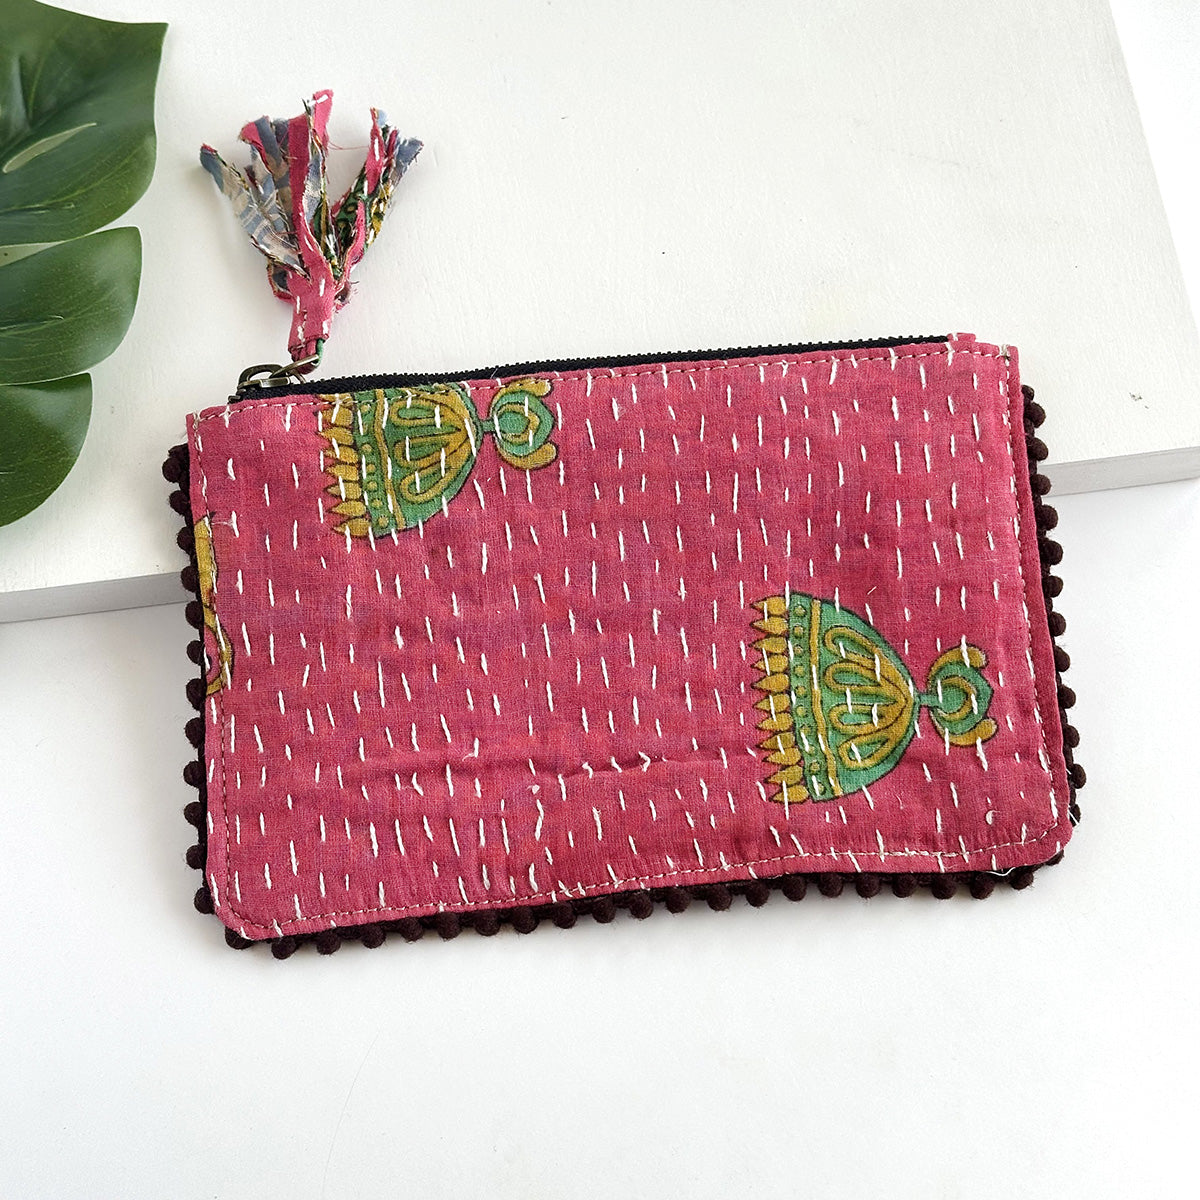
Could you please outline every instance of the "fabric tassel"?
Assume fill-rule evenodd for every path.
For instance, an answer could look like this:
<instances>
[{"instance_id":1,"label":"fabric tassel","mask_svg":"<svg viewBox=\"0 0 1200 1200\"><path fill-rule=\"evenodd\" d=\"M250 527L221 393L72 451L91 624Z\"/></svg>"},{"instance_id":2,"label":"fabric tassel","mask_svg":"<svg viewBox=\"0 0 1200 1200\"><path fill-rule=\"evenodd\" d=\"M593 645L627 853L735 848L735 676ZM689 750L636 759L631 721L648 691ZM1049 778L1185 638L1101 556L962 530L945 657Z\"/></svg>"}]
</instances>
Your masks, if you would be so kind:
<instances>
[{"instance_id":1,"label":"fabric tassel","mask_svg":"<svg viewBox=\"0 0 1200 1200\"><path fill-rule=\"evenodd\" d=\"M372 108L372 126L366 160L354 183L332 206L327 193L326 158L328 149L327 122L332 103L332 91L317 91L301 115L284 121L263 117L243 127L239 139L251 146L252 160L243 173L230 166L208 145L202 146L199 161L231 203L238 220L254 246L267 258L268 279L275 294L294 309L288 348L298 373L307 373L317 366L335 314L350 300L351 272L379 231L395 186L422 148L420 140L400 138L380 110Z\"/></svg>"}]
</instances>

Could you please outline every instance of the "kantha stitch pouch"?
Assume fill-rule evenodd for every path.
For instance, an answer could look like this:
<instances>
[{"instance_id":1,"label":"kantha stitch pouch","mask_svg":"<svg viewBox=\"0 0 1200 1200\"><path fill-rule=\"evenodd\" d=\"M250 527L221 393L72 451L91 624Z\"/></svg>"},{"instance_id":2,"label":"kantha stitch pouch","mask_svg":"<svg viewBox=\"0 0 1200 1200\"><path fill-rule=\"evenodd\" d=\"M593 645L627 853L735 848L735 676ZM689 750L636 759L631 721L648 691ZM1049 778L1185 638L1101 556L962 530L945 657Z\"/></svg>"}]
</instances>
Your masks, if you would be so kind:
<instances>
[{"instance_id":1,"label":"kantha stitch pouch","mask_svg":"<svg viewBox=\"0 0 1200 1200\"><path fill-rule=\"evenodd\" d=\"M241 133L255 160L242 174L205 146L200 157L266 262L270 286L292 309L288 367L249 369L228 404L199 413L164 467L183 527L193 660L190 782L200 795L185 811L200 835L187 858L204 874L195 905L220 916L233 947L267 940L280 958L308 939L328 954L349 936L377 946L385 936L533 927L685 907L697 896L713 907L840 890L988 894L1000 879L1022 888L1068 841L1082 781L1057 635L1054 514L1042 501L1040 410L1019 380L1015 350L960 336L526 364L438 375L307 381L400 179L422 149L373 110L365 164L346 194L332 202L325 179L330 92L318 92L298 118L250 122Z\"/></svg>"},{"instance_id":2,"label":"kantha stitch pouch","mask_svg":"<svg viewBox=\"0 0 1200 1200\"><path fill-rule=\"evenodd\" d=\"M961 336L534 364L445 375L366 377L261 387L198 414L164 466L184 528L193 661L190 782L200 795L186 810L200 837L188 860L204 874L195 904L223 920L232 946L267 940L280 958L309 938L328 953L345 940L514 928L682 908L698 896L712 906L841 891L987 895L1001 879L1023 888L1037 866L1057 861L1070 835L1084 772L1073 762L1065 654L1056 648L1054 513L1043 502L1041 411L1019 379L1016 350Z\"/></svg>"}]
</instances>

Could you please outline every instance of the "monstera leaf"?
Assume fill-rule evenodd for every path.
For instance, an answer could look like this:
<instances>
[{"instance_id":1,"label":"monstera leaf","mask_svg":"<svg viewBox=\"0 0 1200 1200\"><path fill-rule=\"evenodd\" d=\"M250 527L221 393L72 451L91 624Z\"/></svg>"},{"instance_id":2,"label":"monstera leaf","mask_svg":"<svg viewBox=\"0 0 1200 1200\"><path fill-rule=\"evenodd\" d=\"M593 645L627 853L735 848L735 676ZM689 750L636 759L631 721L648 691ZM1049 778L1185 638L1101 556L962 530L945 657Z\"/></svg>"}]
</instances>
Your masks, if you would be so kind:
<instances>
[{"instance_id":1,"label":"monstera leaf","mask_svg":"<svg viewBox=\"0 0 1200 1200\"><path fill-rule=\"evenodd\" d=\"M140 269L140 237L135 227L107 230L51 247L0 268L0 384L26 383L59 377L89 366L108 356L119 345L134 312Z\"/></svg>"},{"instance_id":2,"label":"monstera leaf","mask_svg":"<svg viewBox=\"0 0 1200 1200\"><path fill-rule=\"evenodd\" d=\"M116 23L85 17L28 0L4 0L0 14L0 243L51 242L79 236L113 221L136 201L150 182L155 156L153 103L164 25Z\"/></svg>"},{"instance_id":3,"label":"monstera leaf","mask_svg":"<svg viewBox=\"0 0 1200 1200\"><path fill-rule=\"evenodd\" d=\"M140 275L141 247L136 228L95 231L123 213L146 190L155 164L154 91L165 24L121 24L82 16L28 0L1 0L0 5L0 526L13 521L41 503L65 477L81 448L91 408L91 379L78 373L112 353L132 319Z\"/></svg>"},{"instance_id":4,"label":"monstera leaf","mask_svg":"<svg viewBox=\"0 0 1200 1200\"><path fill-rule=\"evenodd\" d=\"M87 374L33 385L0 386L0 524L12 520L39 505L60 485L79 455L88 426L91 408L91 380ZM10 479L19 480L19 490L13 489L11 497L5 481Z\"/></svg>"}]
</instances>

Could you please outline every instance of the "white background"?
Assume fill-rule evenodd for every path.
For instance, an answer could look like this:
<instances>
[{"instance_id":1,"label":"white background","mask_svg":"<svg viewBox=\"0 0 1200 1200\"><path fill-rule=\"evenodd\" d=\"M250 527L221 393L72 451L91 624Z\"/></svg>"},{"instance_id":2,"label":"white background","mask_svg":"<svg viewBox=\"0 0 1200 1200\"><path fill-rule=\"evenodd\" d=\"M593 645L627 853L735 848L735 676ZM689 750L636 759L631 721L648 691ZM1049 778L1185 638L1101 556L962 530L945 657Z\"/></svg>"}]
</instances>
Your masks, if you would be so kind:
<instances>
[{"instance_id":1,"label":"white background","mask_svg":"<svg viewBox=\"0 0 1200 1200\"><path fill-rule=\"evenodd\" d=\"M232 6L228 0L76 0L80 8L118 18L169 20L157 105L158 165L150 189L129 215L146 243L140 302L126 342L95 371L96 414L79 464L48 504L0 533L0 619L168 600L174 593L170 516L156 474L166 448L182 439L186 413L223 402L242 367L284 354L289 311L268 292L263 265L195 159L202 140L245 163L236 131L263 112L286 118L315 87L334 87L331 139L346 150L334 171L348 180L372 102L428 146L400 187L385 230L357 272L362 292L336 322L322 374L466 369L535 359L964 331L1021 347L1023 373L1047 398L1053 478L1071 490L1200 474L1200 351L1106 0L806 0L545 2L300 0Z\"/></svg>"},{"instance_id":2,"label":"white background","mask_svg":"<svg viewBox=\"0 0 1200 1200\"><path fill-rule=\"evenodd\" d=\"M851 897L668 915L535 933L345 949L330 959L302 951L286 963L225 948L219 924L192 911L182 779L186 629L180 605L0 627L0 1197L720 1197L1158 1197L1190 1194L1200 1105L1197 1042L1197 786L1190 760L1200 656L1195 632L1200 571L1200 483L1190 482L1059 499L1072 686L1090 784L1080 795L1085 816L1065 860L1024 893L999 892L987 902ZM1193 291L1200 282L1194 212L1200 17L1191 5L1121 0L1116 11Z\"/></svg>"}]
</instances>

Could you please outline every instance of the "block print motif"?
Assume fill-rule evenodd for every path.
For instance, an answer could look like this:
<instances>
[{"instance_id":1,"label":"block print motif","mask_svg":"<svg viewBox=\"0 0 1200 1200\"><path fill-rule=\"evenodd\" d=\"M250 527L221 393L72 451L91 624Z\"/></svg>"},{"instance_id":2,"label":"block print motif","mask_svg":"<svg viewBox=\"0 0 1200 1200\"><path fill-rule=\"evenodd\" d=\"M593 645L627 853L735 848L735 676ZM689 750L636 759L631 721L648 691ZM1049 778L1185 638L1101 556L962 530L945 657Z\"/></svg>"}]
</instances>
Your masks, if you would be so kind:
<instances>
[{"instance_id":1,"label":"block print motif","mask_svg":"<svg viewBox=\"0 0 1200 1200\"><path fill-rule=\"evenodd\" d=\"M767 736L759 743L768 763L776 768L767 780L778 789L771 798L779 802L826 801L867 788L895 767L916 732L918 715L923 706L946 747L974 745L982 757L982 743L995 735L996 723L987 716L993 690L980 671L987 661L984 651L966 643L939 656L930 667L925 691L918 692L907 667L878 632L858 616L834 602L799 593L766 597L754 606L762 614L753 626L763 635L752 644L758 656L753 665L761 676L754 685L763 695L754 705L763 713L757 725Z\"/></svg>"},{"instance_id":2,"label":"block print motif","mask_svg":"<svg viewBox=\"0 0 1200 1200\"><path fill-rule=\"evenodd\" d=\"M555 421L543 399L552 389L547 380L523 379L505 385L495 394L487 419L481 418L467 389L458 383L440 383L325 396L318 412L319 432L330 445L323 469L330 481L326 489L335 500L336 530L356 537L377 536L412 528L445 509L469 477L486 434L493 436L500 459L512 466L531 471L554 461L557 447L549 440Z\"/></svg>"},{"instance_id":3,"label":"block print motif","mask_svg":"<svg viewBox=\"0 0 1200 1200\"><path fill-rule=\"evenodd\" d=\"M203 612L206 649L206 695L212 696L231 681L234 654L232 646L215 612L215 592L218 575L212 536L211 519L207 515L195 522L194 533L200 595Z\"/></svg>"}]
</instances>

